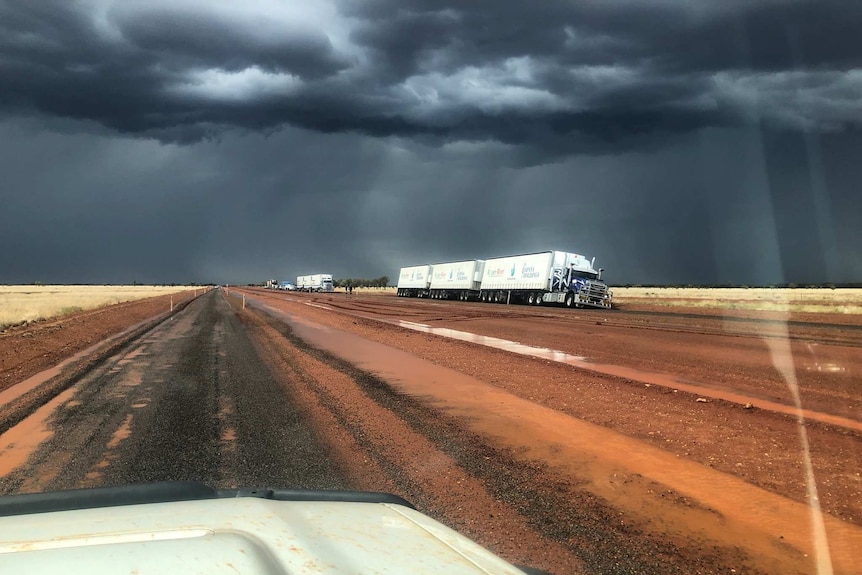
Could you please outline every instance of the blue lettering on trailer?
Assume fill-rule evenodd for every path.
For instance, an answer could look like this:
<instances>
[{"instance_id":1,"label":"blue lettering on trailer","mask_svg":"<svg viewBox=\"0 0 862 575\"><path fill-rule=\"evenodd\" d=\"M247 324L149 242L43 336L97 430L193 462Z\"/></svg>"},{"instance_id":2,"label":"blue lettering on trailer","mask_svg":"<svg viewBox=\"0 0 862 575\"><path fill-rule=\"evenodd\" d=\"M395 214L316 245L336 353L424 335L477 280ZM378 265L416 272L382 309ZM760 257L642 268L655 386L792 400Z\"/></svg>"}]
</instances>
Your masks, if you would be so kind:
<instances>
[{"instance_id":1,"label":"blue lettering on trailer","mask_svg":"<svg viewBox=\"0 0 862 575\"><path fill-rule=\"evenodd\" d=\"M522 269L521 277L526 279L527 278L537 278L540 276L540 272L536 270L534 266L529 266L525 264Z\"/></svg>"}]
</instances>

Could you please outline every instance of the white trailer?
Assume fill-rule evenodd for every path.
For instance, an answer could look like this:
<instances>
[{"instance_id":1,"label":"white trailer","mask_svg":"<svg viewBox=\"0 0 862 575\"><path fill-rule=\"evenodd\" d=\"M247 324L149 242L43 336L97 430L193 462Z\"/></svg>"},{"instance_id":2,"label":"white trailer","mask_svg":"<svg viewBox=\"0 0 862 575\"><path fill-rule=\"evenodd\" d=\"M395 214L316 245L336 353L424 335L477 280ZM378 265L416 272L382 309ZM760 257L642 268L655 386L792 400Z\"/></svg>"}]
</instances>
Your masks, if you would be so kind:
<instances>
[{"instance_id":1,"label":"white trailer","mask_svg":"<svg viewBox=\"0 0 862 575\"><path fill-rule=\"evenodd\" d=\"M299 291L314 292L333 292L333 280L331 274L312 274L297 277L296 289Z\"/></svg>"},{"instance_id":2,"label":"white trailer","mask_svg":"<svg viewBox=\"0 0 862 575\"><path fill-rule=\"evenodd\" d=\"M397 285L397 295L403 297L428 297L432 273L432 265L419 265L401 268Z\"/></svg>"},{"instance_id":3,"label":"white trailer","mask_svg":"<svg viewBox=\"0 0 862 575\"><path fill-rule=\"evenodd\" d=\"M579 254L559 251L543 252L490 259L486 261L479 296L480 301L502 303L526 303L532 305L547 303L560 303L570 307L590 307L611 308L611 294L606 284L600 281L602 269L597 271L593 268L594 262Z\"/></svg>"},{"instance_id":4,"label":"white trailer","mask_svg":"<svg viewBox=\"0 0 862 575\"><path fill-rule=\"evenodd\" d=\"M433 264L430 285L430 297L434 299L456 299L462 301L475 300L479 298L485 264L485 260L468 260L456 262Z\"/></svg>"}]
</instances>

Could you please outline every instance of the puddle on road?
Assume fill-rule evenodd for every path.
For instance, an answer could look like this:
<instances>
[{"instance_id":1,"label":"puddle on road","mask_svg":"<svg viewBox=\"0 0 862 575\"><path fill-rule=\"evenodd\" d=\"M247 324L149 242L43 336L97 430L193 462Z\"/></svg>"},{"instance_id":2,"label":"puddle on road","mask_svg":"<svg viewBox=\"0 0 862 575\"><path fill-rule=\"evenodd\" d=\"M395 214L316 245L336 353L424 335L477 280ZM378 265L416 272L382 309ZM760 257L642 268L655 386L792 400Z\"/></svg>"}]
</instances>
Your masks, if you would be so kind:
<instances>
[{"instance_id":1,"label":"puddle on road","mask_svg":"<svg viewBox=\"0 0 862 575\"><path fill-rule=\"evenodd\" d=\"M8 430L0 436L0 476L5 476L26 463L29 458L43 442L51 438L53 434L48 425L48 418L60 405L69 400L77 390L76 385L59 394L22 421Z\"/></svg>"},{"instance_id":2,"label":"puddle on road","mask_svg":"<svg viewBox=\"0 0 862 575\"><path fill-rule=\"evenodd\" d=\"M508 340L445 328L434 327L419 323L399 320L394 324L404 328L449 338L473 343L519 354L579 366L587 361L585 357L572 355L561 351L546 348L531 346Z\"/></svg>"},{"instance_id":3,"label":"puddle on road","mask_svg":"<svg viewBox=\"0 0 862 575\"><path fill-rule=\"evenodd\" d=\"M95 467L86 474L85 479L90 483L86 486L94 486L103 478L103 470L112 464L116 460L117 455L114 449L124 440L131 436L131 425L134 415L129 412L120 425L114 432L105 447L105 452L102 460L97 463ZM133 408L139 405L143 406L147 404L133 404Z\"/></svg>"},{"instance_id":4,"label":"puddle on road","mask_svg":"<svg viewBox=\"0 0 862 575\"><path fill-rule=\"evenodd\" d=\"M393 325L412 330L457 340L473 343L522 355L561 363L597 373L682 391L696 395L733 402L741 405L752 404L759 408L790 415L796 417L799 413L796 407L742 394L681 380L672 375L653 372L647 372L628 367L590 362L587 358L551 349L531 346L508 340L445 328L435 327L424 324L401 320L393 321L382 320ZM839 416L825 413L803 410L802 414L804 418L831 424L850 429L862 431L862 422Z\"/></svg>"},{"instance_id":5,"label":"puddle on road","mask_svg":"<svg viewBox=\"0 0 862 575\"><path fill-rule=\"evenodd\" d=\"M90 355L106 344L112 342L153 321L165 314L159 314L135 324L120 332L106 338L64 360L55 366L38 373L0 392L0 405L6 404L32 390L60 374L62 370L71 364ZM130 355L126 357L135 357Z\"/></svg>"},{"instance_id":6,"label":"puddle on road","mask_svg":"<svg viewBox=\"0 0 862 575\"><path fill-rule=\"evenodd\" d=\"M126 417L118 429L113 433L111 438L107 445L107 449L113 449L122 441L130 436L131 432L131 424L133 416L130 412Z\"/></svg>"},{"instance_id":7,"label":"puddle on road","mask_svg":"<svg viewBox=\"0 0 862 575\"><path fill-rule=\"evenodd\" d=\"M217 416L219 420L221 428L221 433L220 437L222 442L231 443L235 441L237 437L237 432L233 420L234 420L235 408L233 400L228 396L224 395L220 395L219 400L219 411Z\"/></svg>"},{"instance_id":8,"label":"puddle on road","mask_svg":"<svg viewBox=\"0 0 862 575\"><path fill-rule=\"evenodd\" d=\"M126 354L123 358L123 360L131 360L136 358L142 355L149 355L146 352L146 344L143 344Z\"/></svg>"},{"instance_id":9,"label":"puddle on road","mask_svg":"<svg viewBox=\"0 0 862 575\"><path fill-rule=\"evenodd\" d=\"M752 485L737 477L682 458L644 442L516 396L490 384L400 350L254 302L254 306L287 322L298 337L382 378L400 392L415 397L460 420L474 432L488 438L526 460L546 462L555 471L571 477L577 483L586 480L591 491L622 510L627 510L669 537L704 541L708 544L743 549L756 565L771 573L796 571L813 554L808 506ZM827 526L834 563L839 571L852 572L862 528L827 516ZM697 502L694 506L678 503L655 490L670 488L681 496ZM569 356L580 363L584 359Z\"/></svg>"}]
</instances>

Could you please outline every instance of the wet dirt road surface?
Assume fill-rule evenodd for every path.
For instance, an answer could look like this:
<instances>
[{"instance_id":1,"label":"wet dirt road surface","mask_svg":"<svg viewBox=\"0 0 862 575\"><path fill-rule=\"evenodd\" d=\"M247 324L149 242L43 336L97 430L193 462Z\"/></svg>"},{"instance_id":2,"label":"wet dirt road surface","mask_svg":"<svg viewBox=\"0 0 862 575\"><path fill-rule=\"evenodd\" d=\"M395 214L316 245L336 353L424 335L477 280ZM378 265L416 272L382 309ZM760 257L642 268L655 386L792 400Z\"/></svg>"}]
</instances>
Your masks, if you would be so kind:
<instances>
[{"instance_id":1,"label":"wet dirt road surface","mask_svg":"<svg viewBox=\"0 0 862 575\"><path fill-rule=\"evenodd\" d=\"M169 320L113 349L105 358L41 383L20 397L0 396L0 490L14 492L188 478L219 486L338 487L392 492L514 562L566 573L815 573L818 553L806 500L797 422L788 414L695 395L640 381L416 331L397 322L447 327L510 340L515 332L523 344L560 349L577 358L585 351L561 335L574 310L541 310L546 328L530 331L532 310L447 306L450 302L401 302L398 298L279 294L247 290L248 307L243 309L240 291L207 293ZM836 573L854 573L861 541L858 518L859 438L854 430L816 421L809 429L833 567ZM842 365L852 366L855 331L819 333L818 344L851 348ZM675 333L692 327L672 317L657 333ZM829 410L818 404L816 411L855 421L853 409ZM677 355L651 358L666 365L686 364ZM628 346L635 361L638 347L609 339L605 345ZM690 383L703 383L694 369L683 374ZM729 387L748 397L762 388ZM53 390L37 401L31 397L46 386ZM858 399L839 382L839 393ZM591 315L582 322L601 330Z\"/></svg>"},{"instance_id":2,"label":"wet dirt road surface","mask_svg":"<svg viewBox=\"0 0 862 575\"><path fill-rule=\"evenodd\" d=\"M495 497L425 434L434 436L469 460L480 448L454 428L441 440L434 414L386 392L381 382L334 358L320 355L292 336L284 324L251 315L217 290L194 300L169 319L156 320L154 328L146 325L78 362L43 372L9 387L0 396L0 492L5 494L174 480L194 480L218 487L270 487L383 491L404 495L423 511L479 540L512 562L545 568L557 574L589 572L576 554L553 538L542 535L513 507ZM638 551L613 552L597 560L640 564ZM404 421L404 410L413 409L412 424L423 421L424 431L417 431Z\"/></svg>"},{"instance_id":3,"label":"wet dirt road surface","mask_svg":"<svg viewBox=\"0 0 862 575\"><path fill-rule=\"evenodd\" d=\"M215 291L192 302L186 309L121 348L78 378L71 386L0 435L0 489L3 493L39 491L105 485L119 485L167 480L194 480L221 487L284 486L308 488L339 488L347 485L277 382L258 357L251 340L223 298ZM20 418L13 400L1 412L5 419Z\"/></svg>"},{"instance_id":4,"label":"wet dirt road surface","mask_svg":"<svg viewBox=\"0 0 862 575\"><path fill-rule=\"evenodd\" d=\"M542 476L562 479L557 488L569 502L578 500L572 485L621 513L622 522L645 534L657 534L677 546L676 556L722 556L729 568L788 573L824 572L822 563L831 559L835 572L857 572L860 542L860 482L859 389L855 386L862 361L854 319L840 316L782 323L771 317L728 318L658 312L657 326L637 330L642 314L612 316L618 330L596 324L608 312L546 308L538 311L528 308L414 300L383 296L348 297L342 294L284 294L250 290L247 297L259 300L268 312L293 316L293 326L314 342L313 324L328 326L314 343L388 380L403 393L416 395L445 413L459 415L461 424L516 454L518 461L546 465ZM455 326L465 332L513 340L529 346L549 346L550 356L523 357L482 344L464 343L415 326ZM452 369L453 374L433 376L433 370L417 366L418 378L392 366L400 363L389 350L378 353L340 335L343 330ZM599 357L608 370L572 369L552 357L569 355L578 360L602 346L618 353ZM783 377L790 371L803 392L805 424L800 426ZM806 367L838 357L841 371L813 372ZM726 334L715 328L732 323L735 331ZM641 360L662 370L638 369ZM827 513L819 514L808 505L813 500ZM469 385L453 384L465 375L472 379ZM812 401L816 397L836 397L837 401ZM808 348L811 343L822 346L814 354ZM782 395L764 399L776 388Z\"/></svg>"}]
</instances>

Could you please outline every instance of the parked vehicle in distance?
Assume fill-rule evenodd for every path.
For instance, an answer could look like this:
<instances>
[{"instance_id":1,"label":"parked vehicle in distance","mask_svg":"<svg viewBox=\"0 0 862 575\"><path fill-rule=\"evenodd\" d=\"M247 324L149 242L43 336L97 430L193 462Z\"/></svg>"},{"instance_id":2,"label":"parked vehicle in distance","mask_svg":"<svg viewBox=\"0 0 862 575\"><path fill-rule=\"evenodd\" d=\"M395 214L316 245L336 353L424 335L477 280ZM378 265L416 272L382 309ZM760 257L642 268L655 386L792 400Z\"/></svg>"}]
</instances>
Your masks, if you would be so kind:
<instances>
[{"instance_id":1,"label":"parked vehicle in distance","mask_svg":"<svg viewBox=\"0 0 862 575\"><path fill-rule=\"evenodd\" d=\"M397 295L404 297L428 297L439 299L477 300L488 303L520 303L532 305L549 304L562 304L568 307L612 308L612 293L601 279L602 269L596 270L594 266L595 258L589 260L580 254L560 251L545 251L535 253L480 260L475 260L402 268L399 277Z\"/></svg>"},{"instance_id":2,"label":"parked vehicle in distance","mask_svg":"<svg viewBox=\"0 0 862 575\"><path fill-rule=\"evenodd\" d=\"M266 289L277 289L278 285L278 281L275 279L270 279L266 281L265 285Z\"/></svg>"},{"instance_id":3,"label":"parked vehicle in distance","mask_svg":"<svg viewBox=\"0 0 862 575\"><path fill-rule=\"evenodd\" d=\"M407 297L429 297L429 293L432 271L432 266L426 264L401 268L396 292L398 296Z\"/></svg>"},{"instance_id":4,"label":"parked vehicle in distance","mask_svg":"<svg viewBox=\"0 0 862 575\"><path fill-rule=\"evenodd\" d=\"M286 291L293 291L296 289L295 288L294 284L288 281L284 281L279 284L279 285L278 289Z\"/></svg>"},{"instance_id":5,"label":"parked vehicle in distance","mask_svg":"<svg viewBox=\"0 0 862 575\"><path fill-rule=\"evenodd\" d=\"M297 277L296 288L298 291L311 292L333 292L333 279L331 274L313 274L311 275L303 275Z\"/></svg>"}]
</instances>

